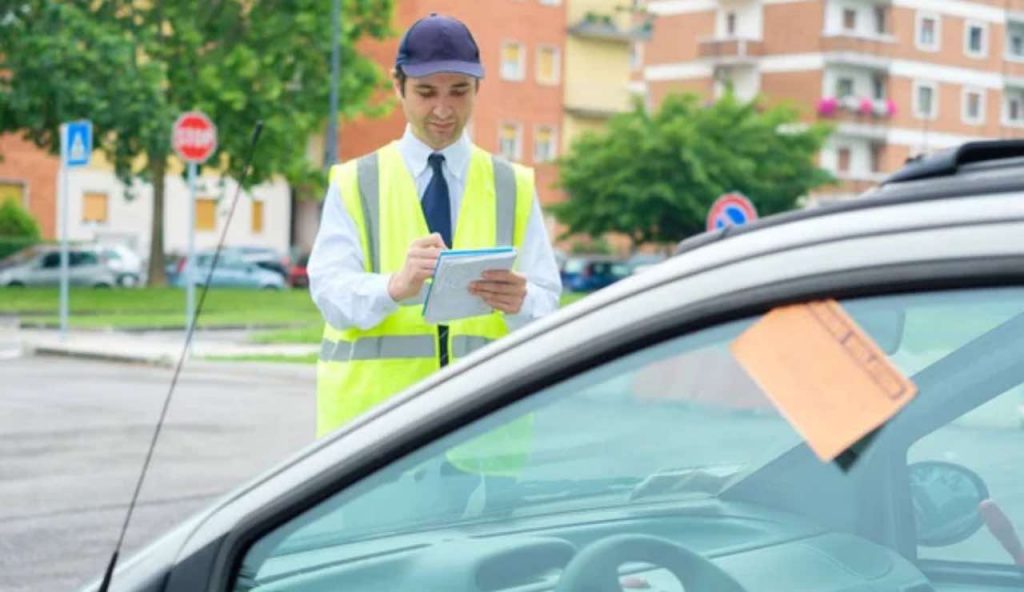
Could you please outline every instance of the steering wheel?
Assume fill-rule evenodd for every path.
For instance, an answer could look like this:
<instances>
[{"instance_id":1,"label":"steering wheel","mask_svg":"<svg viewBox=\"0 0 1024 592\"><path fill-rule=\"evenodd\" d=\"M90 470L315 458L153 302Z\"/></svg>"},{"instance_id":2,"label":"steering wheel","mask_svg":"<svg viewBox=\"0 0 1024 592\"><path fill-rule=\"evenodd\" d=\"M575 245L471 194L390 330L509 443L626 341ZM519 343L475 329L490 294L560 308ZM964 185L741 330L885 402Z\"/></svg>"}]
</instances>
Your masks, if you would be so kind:
<instances>
[{"instance_id":1,"label":"steering wheel","mask_svg":"<svg viewBox=\"0 0 1024 592\"><path fill-rule=\"evenodd\" d=\"M628 562L641 562L654 564L671 572L683 585L687 592L745 592L743 586L723 570L709 560L667 539L645 535L615 535L596 542L581 550L566 566L556 588L556 592L621 592L619 566Z\"/></svg>"}]
</instances>

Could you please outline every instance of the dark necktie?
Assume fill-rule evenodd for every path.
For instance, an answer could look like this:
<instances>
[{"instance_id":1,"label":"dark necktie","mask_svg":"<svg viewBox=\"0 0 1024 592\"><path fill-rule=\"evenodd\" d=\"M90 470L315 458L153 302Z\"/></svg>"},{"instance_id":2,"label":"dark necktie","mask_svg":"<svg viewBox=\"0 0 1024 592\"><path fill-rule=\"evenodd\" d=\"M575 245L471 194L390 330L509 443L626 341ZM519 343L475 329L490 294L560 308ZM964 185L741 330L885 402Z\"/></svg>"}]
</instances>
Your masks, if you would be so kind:
<instances>
[{"instance_id":1,"label":"dark necktie","mask_svg":"<svg viewBox=\"0 0 1024 592\"><path fill-rule=\"evenodd\" d=\"M451 211L449 189L442 171L442 165L445 159L443 155L435 153L428 156L428 163L432 170L432 177L425 191L422 201L422 208L429 230L440 234L446 246L452 248Z\"/></svg>"},{"instance_id":2,"label":"dark necktie","mask_svg":"<svg viewBox=\"0 0 1024 592\"><path fill-rule=\"evenodd\" d=\"M440 234L446 246L452 247L451 216L451 210L448 185L443 176L442 165L444 161L444 155L435 153L428 156L428 163L432 170L432 177L425 191L422 201L422 208L429 230ZM440 365L444 368L448 363L448 325L438 325L438 338Z\"/></svg>"}]
</instances>

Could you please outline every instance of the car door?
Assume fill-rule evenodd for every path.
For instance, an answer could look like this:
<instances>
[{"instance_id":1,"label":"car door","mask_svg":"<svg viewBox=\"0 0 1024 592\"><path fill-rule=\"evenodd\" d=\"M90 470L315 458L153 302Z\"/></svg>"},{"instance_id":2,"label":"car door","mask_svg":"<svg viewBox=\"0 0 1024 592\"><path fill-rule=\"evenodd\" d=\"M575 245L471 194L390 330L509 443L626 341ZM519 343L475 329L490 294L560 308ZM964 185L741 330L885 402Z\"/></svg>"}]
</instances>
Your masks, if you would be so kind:
<instances>
[{"instance_id":1,"label":"car door","mask_svg":"<svg viewBox=\"0 0 1024 592\"><path fill-rule=\"evenodd\" d=\"M25 279L26 285L57 285L60 281L60 252L55 251L44 253L30 268L26 270Z\"/></svg>"},{"instance_id":2,"label":"car door","mask_svg":"<svg viewBox=\"0 0 1024 592\"><path fill-rule=\"evenodd\" d=\"M557 461L531 493L551 503L620 494L619 505L667 470L669 492L680 477L712 513L730 479L775 466L781 484L794 457L812 467L804 478L776 490L763 489L756 509L735 508L737 523L705 524L708 535L728 542L731 531L755 535L742 524L747 520L781 524L765 548L793 554L788 576L813 573L820 566L804 547L783 542L785 535L813 537L842 565L862 565L836 548L882 558L894 585L924 590L928 584L905 545L906 525L873 525L867 518L895 507L895 476L882 486L888 506L861 507L871 496L860 491L883 463L811 463L800 435L758 390L746 394L727 353L730 342L777 306L833 297L882 344L900 315L871 324L871 310L888 311L899 298L926 299L951 291L1001 287L1018 290L1023 283L1020 239L1024 218L1009 197L946 203L940 212L915 203L892 208L883 215L857 211L824 223L809 222L737 237L718 248L705 248L610 288L550 320L530 326L393 399L314 446L269 477L218 506L188 538L168 582L167 590L317 590L346 581L351 591L389 580L374 580L422 568L441 578L428 567L446 557L468 556L472 570L452 559L451 574L478 578L490 560L523 548L531 566L537 556L572 557L595 541L601 523L643 519L627 509L572 505L549 519L571 522L560 530L525 521L543 518L528 512L521 525L545 540L511 540L507 549L480 541L502 539L475 522L462 521L471 503L490 524L517 517L524 494L517 483L449 481L442 471L452 449L482 439L532 415L545 421L550 439L540 458ZM757 566L780 564L763 555L759 561L715 542L680 539L718 559L699 568L711 573L717 566L754 591L767 582ZM305 578L283 563L275 552L297 533L334 544L323 555L298 571L338 567L330 576L351 580ZM643 374L675 356L686 358L684 377L706 375L720 379L679 388L682 379L654 381L672 389L638 389ZM435 522L404 524L404 551L351 547L402 529L401 518L426 516ZM606 415L575 422L573 412L541 415L564 400L564 405L596 400ZM869 586L874 571L840 568L821 577ZM718 422L668 423L711 401ZM771 441L786 445L777 452L743 426L772 421ZM747 439L744 458L717 457L723 442ZM615 474L600 455L636 463L641 473ZM631 414L653 402L674 410L631 423ZM534 581L543 590L552 581L546 573L566 566L540 564ZM639 514L670 520L657 506L642 504ZM810 485L823 492L822 503L804 504ZM686 466L701 453L724 462ZM351 521L318 520L340 509ZM371 559L403 552L407 563ZM496 578L508 568L504 558L486 576ZM559 479L582 469L591 471L586 479ZM317 554L319 549L293 547L288 553ZM666 466L665 449L683 466ZM599 479L594 491L572 488ZM464 540L464 546L437 546L453 539ZM664 574L649 569L644 578L661 578ZM357 565L351 572L340 567L346 561ZM483 555L471 551L474 545L487 548ZM751 460L762 451L772 458Z\"/></svg>"}]
</instances>

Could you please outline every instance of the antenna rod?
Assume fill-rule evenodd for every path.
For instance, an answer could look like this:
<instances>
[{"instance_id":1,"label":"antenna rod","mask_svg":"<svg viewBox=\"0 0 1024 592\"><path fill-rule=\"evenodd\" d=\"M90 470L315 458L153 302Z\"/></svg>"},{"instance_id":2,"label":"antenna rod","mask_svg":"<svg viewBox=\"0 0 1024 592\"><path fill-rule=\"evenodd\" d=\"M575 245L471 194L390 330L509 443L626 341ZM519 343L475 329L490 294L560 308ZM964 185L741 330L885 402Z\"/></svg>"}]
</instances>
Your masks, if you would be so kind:
<instances>
[{"instance_id":1,"label":"antenna rod","mask_svg":"<svg viewBox=\"0 0 1024 592\"><path fill-rule=\"evenodd\" d=\"M263 121L258 121L254 129L241 177L238 182L226 222L222 230L214 256L201 292L198 304L187 328L185 342L180 356L151 441L136 487L122 526L117 544L109 562L98 592L107 592L111 581L130 520L135 506L160 433L179 377L190 347L199 315L203 307L212 278L239 198L241 189L249 173L257 142L263 128Z\"/></svg>"}]
</instances>

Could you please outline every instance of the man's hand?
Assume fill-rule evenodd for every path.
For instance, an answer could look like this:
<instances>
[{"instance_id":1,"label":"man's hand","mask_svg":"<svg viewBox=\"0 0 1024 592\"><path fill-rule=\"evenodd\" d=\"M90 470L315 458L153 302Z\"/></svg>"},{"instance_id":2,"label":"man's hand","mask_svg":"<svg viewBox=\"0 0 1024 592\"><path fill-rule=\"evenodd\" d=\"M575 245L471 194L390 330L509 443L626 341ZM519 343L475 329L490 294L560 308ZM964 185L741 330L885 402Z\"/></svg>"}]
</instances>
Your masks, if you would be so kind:
<instances>
[{"instance_id":1,"label":"man's hand","mask_svg":"<svg viewBox=\"0 0 1024 592\"><path fill-rule=\"evenodd\" d=\"M388 285L388 293L395 302L417 296L420 292L425 280L432 277L438 256L446 247L439 233L434 233L426 237L413 241L408 250L403 267L396 273L391 276Z\"/></svg>"},{"instance_id":2,"label":"man's hand","mask_svg":"<svg viewBox=\"0 0 1024 592\"><path fill-rule=\"evenodd\" d=\"M508 314L516 314L520 312L527 290L526 276L515 272L503 270L490 270L484 272L481 280L471 283L470 288L471 293L481 297L490 307Z\"/></svg>"}]
</instances>

